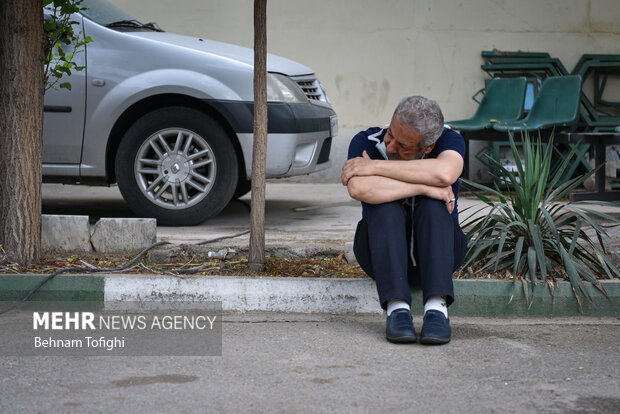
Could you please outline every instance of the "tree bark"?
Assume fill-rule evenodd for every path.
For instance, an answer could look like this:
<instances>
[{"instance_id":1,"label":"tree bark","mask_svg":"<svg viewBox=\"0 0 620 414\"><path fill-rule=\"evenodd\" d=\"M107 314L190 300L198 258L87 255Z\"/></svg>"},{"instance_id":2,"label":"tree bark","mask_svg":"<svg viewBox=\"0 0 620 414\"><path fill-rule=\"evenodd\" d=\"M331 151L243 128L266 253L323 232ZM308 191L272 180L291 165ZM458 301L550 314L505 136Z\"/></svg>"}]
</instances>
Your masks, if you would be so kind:
<instances>
[{"instance_id":1,"label":"tree bark","mask_svg":"<svg viewBox=\"0 0 620 414\"><path fill-rule=\"evenodd\" d=\"M41 167L44 83L43 77L44 53L43 15L41 0L0 0L0 243L10 262L25 264L37 261L40 255L41 213ZM0 252L0 260L4 257Z\"/></svg>"},{"instance_id":2,"label":"tree bark","mask_svg":"<svg viewBox=\"0 0 620 414\"><path fill-rule=\"evenodd\" d=\"M264 270L265 264L265 237L264 228L265 206L265 181L267 134L268 130L267 125L268 121L267 117L266 66L266 0L254 0L254 114L253 137L253 149L251 199L251 227L248 265L250 269L260 271Z\"/></svg>"}]
</instances>

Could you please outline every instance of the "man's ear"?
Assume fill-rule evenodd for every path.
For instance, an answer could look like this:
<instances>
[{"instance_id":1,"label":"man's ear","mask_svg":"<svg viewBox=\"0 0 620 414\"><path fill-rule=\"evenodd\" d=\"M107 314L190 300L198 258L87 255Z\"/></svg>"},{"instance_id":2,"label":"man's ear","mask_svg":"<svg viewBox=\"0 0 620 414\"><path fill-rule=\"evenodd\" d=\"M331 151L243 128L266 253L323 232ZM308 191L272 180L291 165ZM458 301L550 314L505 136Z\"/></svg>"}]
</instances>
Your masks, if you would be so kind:
<instances>
[{"instance_id":1,"label":"man's ear","mask_svg":"<svg viewBox=\"0 0 620 414\"><path fill-rule=\"evenodd\" d=\"M428 154L434 149L435 143L432 144L424 148L424 154Z\"/></svg>"}]
</instances>

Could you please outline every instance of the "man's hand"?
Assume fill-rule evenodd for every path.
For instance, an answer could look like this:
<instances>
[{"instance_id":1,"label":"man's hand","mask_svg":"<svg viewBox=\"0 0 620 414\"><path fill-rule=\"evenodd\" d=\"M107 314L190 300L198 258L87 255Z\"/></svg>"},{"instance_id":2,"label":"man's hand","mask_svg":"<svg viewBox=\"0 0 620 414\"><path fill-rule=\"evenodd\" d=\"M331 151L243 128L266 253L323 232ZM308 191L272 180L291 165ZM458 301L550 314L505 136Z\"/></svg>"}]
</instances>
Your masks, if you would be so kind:
<instances>
[{"instance_id":1,"label":"man's hand","mask_svg":"<svg viewBox=\"0 0 620 414\"><path fill-rule=\"evenodd\" d=\"M437 187L427 186L425 195L430 198L442 201L446 204L446 207L449 213L452 214L456 203L454 194L451 186L443 187Z\"/></svg>"},{"instance_id":2,"label":"man's hand","mask_svg":"<svg viewBox=\"0 0 620 414\"><path fill-rule=\"evenodd\" d=\"M374 160L369 157L365 149L361 157L352 158L346 161L343 167L342 172L341 178L343 186L347 186L350 179L355 176L365 176L376 175L373 169Z\"/></svg>"}]
</instances>

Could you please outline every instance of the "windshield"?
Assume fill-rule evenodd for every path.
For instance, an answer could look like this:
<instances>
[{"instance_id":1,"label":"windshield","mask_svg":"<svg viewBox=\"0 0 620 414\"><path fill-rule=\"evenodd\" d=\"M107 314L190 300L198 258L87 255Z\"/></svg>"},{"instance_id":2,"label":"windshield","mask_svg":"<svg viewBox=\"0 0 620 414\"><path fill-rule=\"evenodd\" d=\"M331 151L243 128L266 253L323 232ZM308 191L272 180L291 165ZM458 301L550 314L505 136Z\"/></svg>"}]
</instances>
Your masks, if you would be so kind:
<instances>
[{"instance_id":1,"label":"windshield","mask_svg":"<svg viewBox=\"0 0 620 414\"><path fill-rule=\"evenodd\" d=\"M135 18L106 0L83 0L81 6L87 8L80 13L89 19L101 25L105 26L112 23L120 21L135 21Z\"/></svg>"}]
</instances>

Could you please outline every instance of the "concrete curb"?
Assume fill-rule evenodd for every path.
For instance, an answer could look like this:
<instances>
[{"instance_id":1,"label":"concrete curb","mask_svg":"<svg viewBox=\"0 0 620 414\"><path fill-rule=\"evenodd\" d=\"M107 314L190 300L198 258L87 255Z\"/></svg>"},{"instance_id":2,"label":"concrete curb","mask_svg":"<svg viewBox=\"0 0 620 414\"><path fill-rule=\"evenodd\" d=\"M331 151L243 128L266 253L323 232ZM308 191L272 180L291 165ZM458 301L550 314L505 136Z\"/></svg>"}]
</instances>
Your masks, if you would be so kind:
<instances>
[{"instance_id":1,"label":"concrete curb","mask_svg":"<svg viewBox=\"0 0 620 414\"><path fill-rule=\"evenodd\" d=\"M59 251L76 253L87 252L93 251L90 239L89 217L84 215L51 215L43 214L41 217L41 247L43 251Z\"/></svg>"},{"instance_id":2,"label":"concrete curb","mask_svg":"<svg viewBox=\"0 0 620 414\"><path fill-rule=\"evenodd\" d=\"M269 311L279 312L326 313L380 313L374 281L366 279L279 278L222 276L180 277L152 275L110 274L106 275L60 275L49 282L29 300L40 301L127 301L149 303L155 302L173 307L179 301L221 301L223 310L229 312ZM554 296L540 284L536 289L533 301L527 301L520 283L494 280L454 280L457 301L450 308L450 316L583 316L620 317L620 281L602 281L608 299L589 283L584 283L593 300L583 302L583 313L580 313L569 282L560 282L556 288ZM0 275L0 301L12 301L21 299L45 277L40 275ZM422 311L420 290L413 290L414 314L420 315Z\"/></svg>"},{"instance_id":3,"label":"concrete curb","mask_svg":"<svg viewBox=\"0 0 620 414\"><path fill-rule=\"evenodd\" d=\"M91 229L89 223L89 217L84 215L54 215L42 214L42 251L47 252L63 252L71 255L77 252L90 252L94 250L99 253L112 253L139 252L156 242L157 236L156 220L151 218L100 218Z\"/></svg>"},{"instance_id":4,"label":"concrete curb","mask_svg":"<svg viewBox=\"0 0 620 414\"><path fill-rule=\"evenodd\" d=\"M569 282L559 282L551 295L549 289L540 284L535 288L533 297L526 298L524 292L522 284L518 282L491 280L454 280L456 300L450 308L450 314L462 316L600 316L620 317L620 281L616 280L602 281L601 284L607 293L608 298L589 282L584 282L585 289L593 300L585 300L582 304L582 313L580 311L571 286Z\"/></svg>"},{"instance_id":5,"label":"concrete curb","mask_svg":"<svg viewBox=\"0 0 620 414\"><path fill-rule=\"evenodd\" d=\"M73 275L69 276L61 275L56 277L47 283L32 296L30 300L37 301L92 301L96 302L104 300L105 280L104 276L92 275ZM33 289L48 276L42 275L0 275L0 301L12 301L21 299Z\"/></svg>"}]
</instances>

